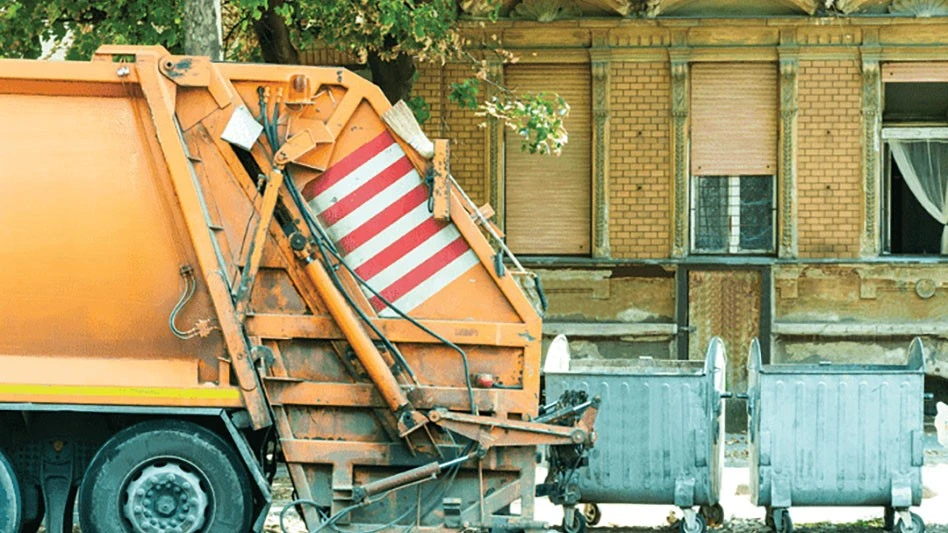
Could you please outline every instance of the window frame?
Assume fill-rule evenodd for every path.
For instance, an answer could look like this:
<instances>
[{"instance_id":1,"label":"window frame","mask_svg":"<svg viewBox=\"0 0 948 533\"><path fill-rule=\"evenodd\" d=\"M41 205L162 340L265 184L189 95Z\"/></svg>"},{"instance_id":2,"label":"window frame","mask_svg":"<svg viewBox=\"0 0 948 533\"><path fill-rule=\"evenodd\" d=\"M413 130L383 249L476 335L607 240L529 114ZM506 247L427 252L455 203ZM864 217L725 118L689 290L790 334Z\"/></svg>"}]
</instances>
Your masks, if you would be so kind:
<instances>
[{"instance_id":1,"label":"window frame","mask_svg":"<svg viewBox=\"0 0 948 533\"><path fill-rule=\"evenodd\" d=\"M880 132L881 152L883 159L883 163L880 167L881 177L880 175L882 197L880 201L880 251L881 255L896 257L937 257L932 255L892 251L892 227L891 218L893 214L892 205L892 180L891 175L894 162L889 145L889 140L942 140L948 142L948 126L942 125L915 125L883 125Z\"/></svg>"},{"instance_id":2,"label":"window frame","mask_svg":"<svg viewBox=\"0 0 948 533\"><path fill-rule=\"evenodd\" d=\"M690 181L689 224L690 230L689 253L694 255L709 256L774 256L777 251L777 206L778 196L776 175L724 175L720 176L692 175ZM770 211L771 215L770 249L741 249L740 244L740 182L742 178L769 179L771 183ZM729 223L729 229L727 247L726 251L699 249L697 245L697 216L699 183L700 179L728 179L728 187L727 215ZM737 202L732 205L731 198L731 188L737 189Z\"/></svg>"}]
</instances>

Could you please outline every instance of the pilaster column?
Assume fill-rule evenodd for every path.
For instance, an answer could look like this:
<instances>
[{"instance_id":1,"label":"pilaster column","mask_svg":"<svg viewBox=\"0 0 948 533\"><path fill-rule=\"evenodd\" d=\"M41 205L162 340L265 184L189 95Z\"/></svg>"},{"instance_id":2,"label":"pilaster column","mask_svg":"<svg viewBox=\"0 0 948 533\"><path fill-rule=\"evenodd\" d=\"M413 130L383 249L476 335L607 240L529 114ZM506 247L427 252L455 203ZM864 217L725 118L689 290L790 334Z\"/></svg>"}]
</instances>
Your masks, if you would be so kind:
<instances>
[{"instance_id":1,"label":"pilaster column","mask_svg":"<svg viewBox=\"0 0 948 533\"><path fill-rule=\"evenodd\" d=\"M593 113L592 196L592 256L598 258L607 258L611 255L609 241L609 96L611 62L606 58L591 54L592 87L593 95Z\"/></svg>"},{"instance_id":2,"label":"pilaster column","mask_svg":"<svg viewBox=\"0 0 948 533\"><path fill-rule=\"evenodd\" d=\"M689 174L688 132L689 124L689 65L685 59L672 56L671 60L672 90L672 143L674 187L672 257L680 258L687 256L689 249Z\"/></svg>"},{"instance_id":3,"label":"pilaster column","mask_svg":"<svg viewBox=\"0 0 948 533\"><path fill-rule=\"evenodd\" d=\"M487 116L485 134L486 138L485 165L487 171L486 196L487 200L495 211L494 222L503 231L505 227L505 189L503 157L504 143L504 125L499 119ZM503 62L495 60L488 60L488 75L502 85L504 81ZM497 90L488 85L488 98L495 95Z\"/></svg>"},{"instance_id":4,"label":"pilaster column","mask_svg":"<svg viewBox=\"0 0 948 533\"><path fill-rule=\"evenodd\" d=\"M778 255L782 258L795 258L798 254L796 185L797 161L797 121L799 104L798 97L798 60L794 57L788 57L782 54L780 61L780 119L779 131L778 204Z\"/></svg>"},{"instance_id":5,"label":"pilaster column","mask_svg":"<svg viewBox=\"0 0 948 533\"><path fill-rule=\"evenodd\" d=\"M860 247L860 256L865 257L877 256L880 251L880 225L878 217L881 204L879 196L880 162L881 100L881 88L880 67L877 55L863 51L862 62L862 101L863 153L864 223Z\"/></svg>"}]
</instances>

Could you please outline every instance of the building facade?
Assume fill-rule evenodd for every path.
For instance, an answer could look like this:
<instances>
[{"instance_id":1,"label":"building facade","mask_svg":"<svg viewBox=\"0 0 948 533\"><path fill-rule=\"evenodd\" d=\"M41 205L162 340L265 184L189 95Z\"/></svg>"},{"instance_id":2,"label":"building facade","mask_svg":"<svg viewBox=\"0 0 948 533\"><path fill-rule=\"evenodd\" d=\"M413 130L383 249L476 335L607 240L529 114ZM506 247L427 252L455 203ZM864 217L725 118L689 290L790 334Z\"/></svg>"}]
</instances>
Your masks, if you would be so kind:
<instances>
[{"instance_id":1,"label":"building facade","mask_svg":"<svg viewBox=\"0 0 948 533\"><path fill-rule=\"evenodd\" d=\"M730 387L739 392L746 385L745 361L751 338L760 337L765 359L776 362L829 360L902 363L911 337L922 336L930 355L928 374L945 377L948 371L948 264L948 239L943 239L948 209L948 3L942 0L768 0L740 2L725 0L520 0L506 2L498 23L477 22L481 2L462 2L472 17L465 30L472 42L499 43L520 58L513 64L486 55L491 73L515 91L555 91L570 103L569 144L559 158L525 154L514 133L449 103L450 84L472 73L468 64L423 67L415 88L432 106L427 134L452 140L452 172L476 202L492 204L510 247L526 265L539 272L550 303L543 330L547 337L566 332L578 356L700 358L712 334L724 338L728 350Z\"/></svg>"}]
</instances>

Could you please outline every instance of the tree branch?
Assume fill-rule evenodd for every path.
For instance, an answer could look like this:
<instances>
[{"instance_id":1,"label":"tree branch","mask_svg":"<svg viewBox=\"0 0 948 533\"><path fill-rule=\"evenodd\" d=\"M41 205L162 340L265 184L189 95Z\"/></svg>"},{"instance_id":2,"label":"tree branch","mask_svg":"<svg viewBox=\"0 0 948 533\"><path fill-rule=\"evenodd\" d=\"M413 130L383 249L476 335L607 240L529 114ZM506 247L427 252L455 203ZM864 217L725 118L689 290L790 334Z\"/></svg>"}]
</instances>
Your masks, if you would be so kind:
<instances>
[{"instance_id":1,"label":"tree branch","mask_svg":"<svg viewBox=\"0 0 948 533\"><path fill-rule=\"evenodd\" d=\"M260 46L263 59L268 63L299 64L299 53L293 45L290 36L290 32L285 19L275 10L284 4L284 0L271 0L267 9L261 16L259 20L254 23L253 27Z\"/></svg>"}]
</instances>

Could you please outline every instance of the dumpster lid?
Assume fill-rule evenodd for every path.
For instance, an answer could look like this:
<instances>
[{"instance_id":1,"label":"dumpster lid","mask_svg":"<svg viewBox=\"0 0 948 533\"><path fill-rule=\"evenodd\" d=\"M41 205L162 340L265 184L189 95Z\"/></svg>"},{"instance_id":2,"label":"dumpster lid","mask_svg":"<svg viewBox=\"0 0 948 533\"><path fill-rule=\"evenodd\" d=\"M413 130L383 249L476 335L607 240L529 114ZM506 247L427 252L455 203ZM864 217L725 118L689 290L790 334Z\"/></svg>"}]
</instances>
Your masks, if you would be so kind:
<instances>
[{"instance_id":1,"label":"dumpster lid","mask_svg":"<svg viewBox=\"0 0 948 533\"><path fill-rule=\"evenodd\" d=\"M565 374L569 373L596 374L613 374L622 373L652 375L706 375L714 373L721 382L717 388L723 390L724 369L726 364L726 356L723 343L717 336L711 340L703 360L656 359L652 357L634 357L614 359L573 359L570 351L567 337L561 333L555 337L548 349L543 370L545 374Z\"/></svg>"},{"instance_id":2,"label":"dumpster lid","mask_svg":"<svg viewBox=\"0 0 948 533\"><path fill-rule=\"evenodd\" d=\"M756 338L752 341L747 360L747 366L750 372L775 373L785 373L822 374L892 372L924 373L925 365L924 349L920 338L916 337L910 343L907 360L904 365L882 364L839 364L823 361L815 364L811 363L787 363L781 364L769 363L765 365L761 363L761 355L759 342Z\"/></svg>"}]
</instances>

